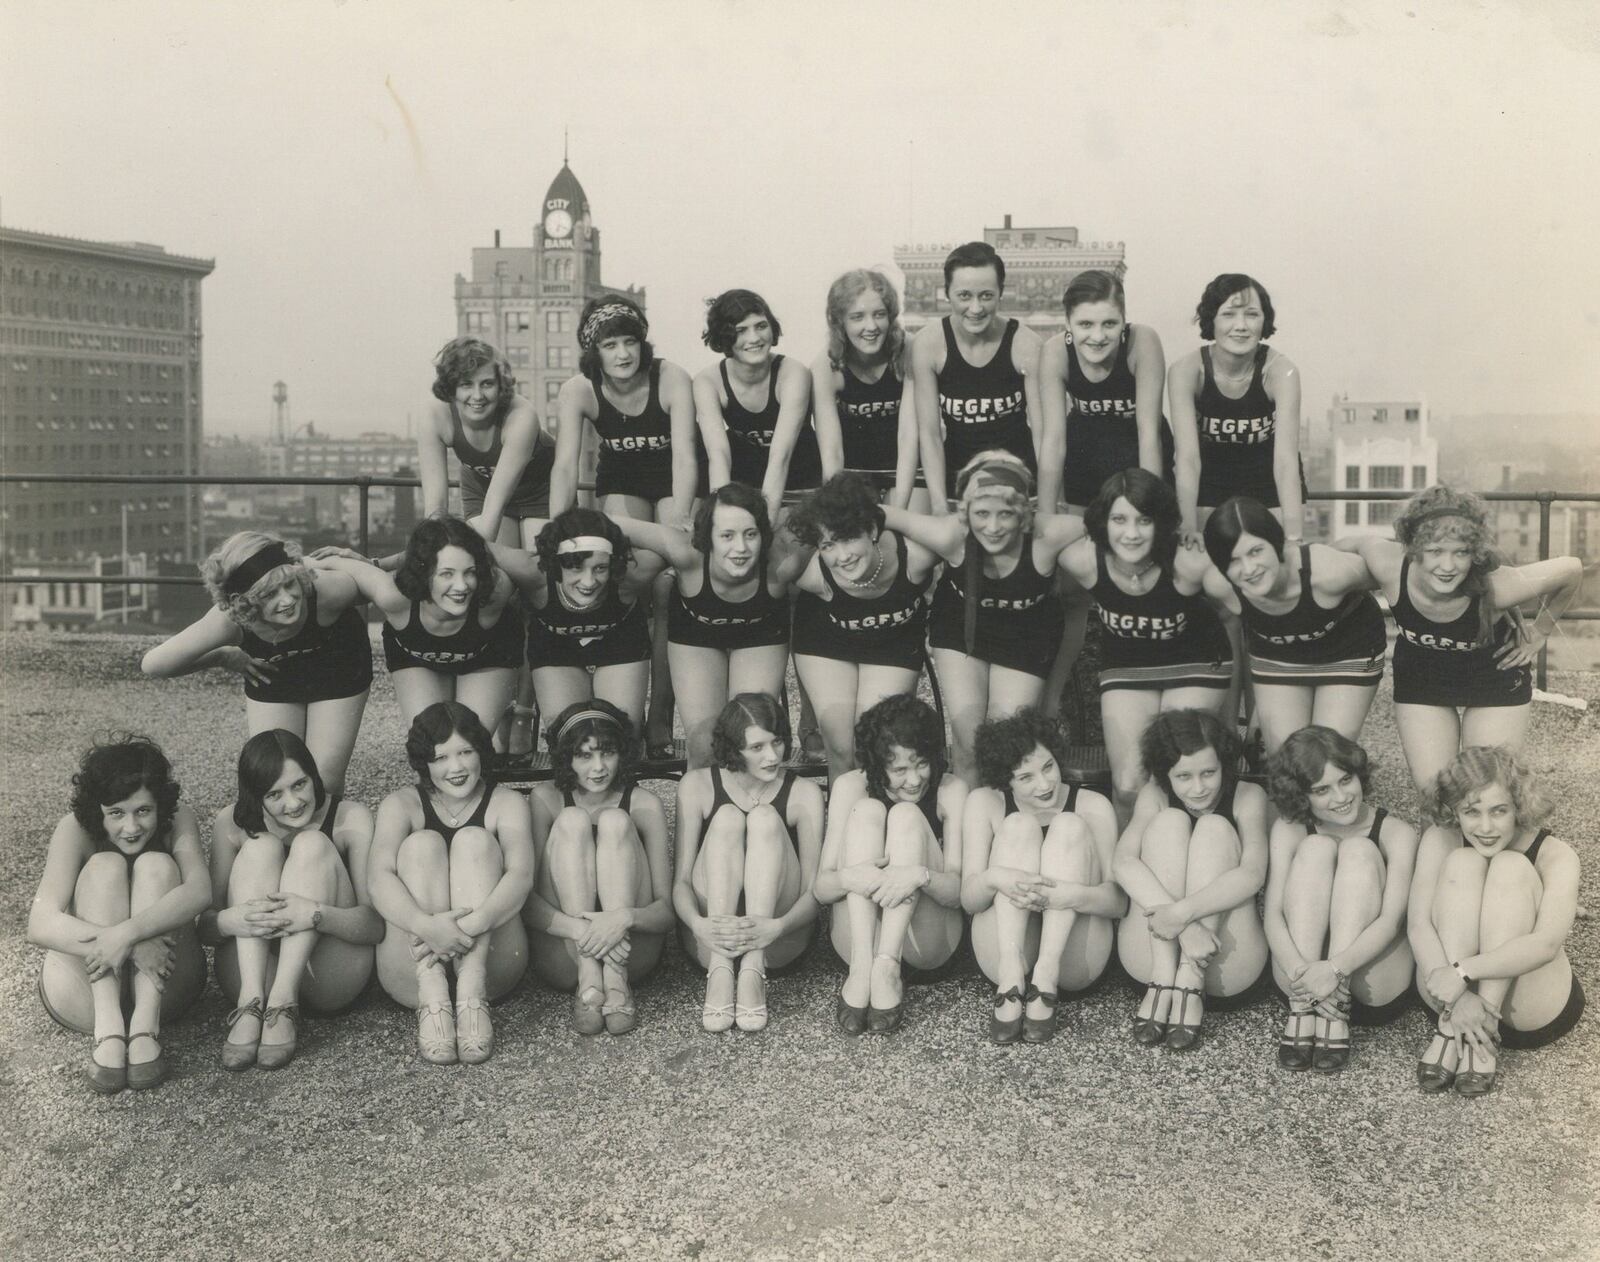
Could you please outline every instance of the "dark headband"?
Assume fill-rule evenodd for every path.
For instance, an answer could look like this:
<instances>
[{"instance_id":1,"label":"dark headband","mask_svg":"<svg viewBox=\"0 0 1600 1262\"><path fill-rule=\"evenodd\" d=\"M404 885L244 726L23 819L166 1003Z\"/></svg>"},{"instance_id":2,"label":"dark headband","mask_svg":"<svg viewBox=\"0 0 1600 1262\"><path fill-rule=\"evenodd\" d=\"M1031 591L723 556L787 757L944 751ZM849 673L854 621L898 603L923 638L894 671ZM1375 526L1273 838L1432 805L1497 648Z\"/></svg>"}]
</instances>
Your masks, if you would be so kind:
<instances>
[{"instance_id":1,"label":"dark headband","mask_svg":"<svg viewBox=\"0 0 1600 1262\"><path fill-rule=\"evenodd\" d=\"M293 563L282 542L274 541L257 551L230 572L222 584L223 594L230 596L239 595L249 592L260 579L273 570Z\"/></svg>"}]
</instances>

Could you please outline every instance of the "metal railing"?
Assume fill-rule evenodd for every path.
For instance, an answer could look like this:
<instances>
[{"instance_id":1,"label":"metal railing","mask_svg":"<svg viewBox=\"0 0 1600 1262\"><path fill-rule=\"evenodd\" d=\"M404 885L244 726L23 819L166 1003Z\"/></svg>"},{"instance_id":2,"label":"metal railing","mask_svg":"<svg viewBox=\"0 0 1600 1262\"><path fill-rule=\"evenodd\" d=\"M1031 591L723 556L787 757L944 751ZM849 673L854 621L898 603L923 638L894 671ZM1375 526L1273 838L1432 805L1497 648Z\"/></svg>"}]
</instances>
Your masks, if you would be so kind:
<instances>
[{"instance_id":1,"label":"metal railing","mask_svg":"<svg viewBox=\"0 0 1600 1262\"><path fill-rule=\"evenodd\" d=\"M421 488L421 479L362 475L317 477L296 477L257 475L59 474L5 474L0 474L0 484L37 483L152 485L355 487L359 494L357 550L366 553L369 541L371 488ZM1538 560L1550 558L1552 506L1557 503L1600 503L1600 492L1564 491L1493 491L1476 493L1483 501L1537 503L1539 513ZM199 576L147 575L17 574L0 572L0 585L67 583L131 587L144 585L199 586ZM1365 502L1405 501L1415 494L1415 490L1311 490L1306 502L1360 501ZM1560 618L1566 621L1600 621L1600 609L1569 609ZM1537 684L1542 689L1547 683L1547 649L1541 649L1537 666ZM580 482L578 490L593 490L592 483Z\"/></svg>"}]
</instances>

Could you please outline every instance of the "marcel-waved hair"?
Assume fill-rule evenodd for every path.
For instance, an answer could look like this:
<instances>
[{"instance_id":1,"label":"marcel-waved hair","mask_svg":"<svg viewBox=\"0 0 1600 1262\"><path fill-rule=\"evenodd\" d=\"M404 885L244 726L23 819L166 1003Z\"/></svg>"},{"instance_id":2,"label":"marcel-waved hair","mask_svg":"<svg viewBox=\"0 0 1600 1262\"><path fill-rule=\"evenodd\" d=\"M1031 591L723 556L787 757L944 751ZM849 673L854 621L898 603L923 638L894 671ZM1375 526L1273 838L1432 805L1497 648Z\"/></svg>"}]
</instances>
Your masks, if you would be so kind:
<instances>
[{"instance_id":1,"label":"marcel-waved hair","mask_svg":"<svg viewBox=\"0 0 1600 1262\"><path fill-rule=\"evenodd\" d=\"M438 747L457 735L466 739L480 757L482 774L485 779L494 756L493 740L474 711L459 702L446 700L433 703L421 711L413 721L406 737L405 750L407 761L417 779L419 791L425 793L433 787L428 767L436 755Z\"/></svg>"},{"instance_id":2,"label":"marcel-waved hair","mask_svg":"<svg viewBox=\"0 0 1600 1262\"><path fill-rule=\"evenodd\" d=\"M431 592L431 581L439 553L448 545L467 551L477 576L477 584L470 606L474 610L493 592L496 569L483 538L461 518L440 514L419 520L408 539L401 563L394 577L395 586L406 598L416 601L427 600Z\"/></svg>"},{"instance_id":3,"label":"marcel-waved hair","mask_svg":"<svg viewBox=\"0 0 1600 1262\"><path fill-rule=\"evenodd\" d=\"M1202 339L1212 342L1215 338L1214 323L1217 312L1235 295L1253 289L1259 299L1263 315L1262 341L1270 339L1276 331L1275 310L1267 290L1257 281L1245 274L1228 273L1217 276L1206 286L1197 305L1195 317Z\"/></svg>"},{"instance_id":4,"label":"marcel-waved hair","mask_svg":"<svg viewBox=\"0 0 1600 1262\"><path fill-rule=\"evenodd\" d=\"M869 794L884 801L888 795L887 768L896 747L906 749L930 764L930 792L936 792L947 769L947 754L943 724L932 708L913 694L896 694L885 698L862 713L856 722L854 736L856 760L865 776Z\"/></svg>"},{"instance_id":5,"label":"marcel-waved hair","mask_svg":"<svg viewBox=\"0 0 1600 1262\"><path fill-rule=\"evenodd\" d=\"M573 768L573 758L592 739L601 752L618 754L618 767L610 788L631 784L636 776L641 757L641 746L631 718L617 706L600 697L574 703L562 711L549 725L547 731L553 750L551 761L553 786L563 792L572 792L577 786L577 776ZM582 712L599 712L576 722L567 725L572 716Z\"/></svg>"},{"instance_id":6,"label":"marcel-waved hair","mask_svg":"<svg viewBox=\"0 0 1600 1262\"><path fill-rule=\"evenodd\" d=\"M447 403L454 400L456 390L468 381L486 364L494 364L499 388L499 407L496 415L502 418L515 393L516 380L509 361L497 348L480 338L464 336L450 339L433 359L436 375L431 388L434 397Z\"/></svg>"},{"instance_id":7,"label":"marcel-waved hair","mask_svg":"<svg viewBox=\"0 0 1600 1262\"><path fill-rule=\"evenodd\" d=\"M999 790L1007 789L1018 766L1037 747L1043 747L1064 769L1068 744L1068 735L1062 723L1032 707L1024 707L1010 716L985 721L978 726L974 737L979 779L983 785Z\"/></svg>"},{"instance_id":8,"label":"marcel-waved hair","mask_svg":"<svg viewBox=\"0 0 1600 1262\"><path fill-rule=\"evenodd\" d=\"M1426 546L1445 540L1458 540L1472 550L1468 573L1461 585L1462 592L1487 596L1490 574L1500 566L1502 560L1492 544L1487 505L1477 495L1437 483L1414 494L1404 504L1393 525L1394 534L1414 563L1420 560ZM1486 641L1493 636L1495 623L1502 617L1509 617L1520 631L1523 621L1519 610L1495 611L1489 599L1479 600L1479 641Z\"/></svg>"},{"instance_id":9,"label":"marcel-waved hair","mask_svg":"<svg viewBox=\"0 0 1600 1262\"><path fill-rule=\"evenodd\" d=\"M1076 274L1066 287L1063 296L1063 309L1069 320L1072 312L1077 306L1095 302L1110 301L1126 316L1126 303L1124 286L1121 280L1109 272L1097 269L1092 269Z\"/></svg>"},{"instance_id":10,"label":"marcel-waved hair","mask_svg":"<svg viewBox=\"0 0 1600 1262\"><path fill-rule=\"evenodd\" d=\"M787 520L787 530L804 546L819 547L825 537L838 540L855 538L883 531L885 517L872 483L857 473L842 471L833 475L816 490L801 500Z\"/></svg>"},{"instance_id":11,"label":"marcel-waved hair","mask_svg":"<svg viewBox=\"0 0 1600 1262\"><path fill-rule=\"evenodd\" d=\"M1241 535L1248 534L1265 540L1273 550L1280 562L1284 559L1286 540L1284 528L1274 515L1257 499L1247 496L1233 496L1224 501L1207 519L1203 533L1205 548L1214 566L1225 575Z\"/></svg>"},{"instance_id":12,"label":"marcel-waved hair","mask_svg":"<svg viewBox=\"0 0 1600 1262\"><path fill-rule=\"evenodd\" d=\"M609 584L614 592L632 562L632 550L620 528L604 513L598 510L576 506L564 511L542 528L535 541L535 549L540 569L551 583L558 583L561 569L559 547L564 540L593 536L607 538L612 548ZM589 554L585 552L567 554L580 561Z\"/></svg>"},{"instance_id":13,"label":"marcel-waved hair","mask_svg":"<svg viewBox=\"0 0 1600 1262\"><path fill-rule=\"evenodd\" d=\"M1269 761L1267 787L1269 797L1281 815L1315 831L1318 825L1310 804L1310 791L1330 765L1357 777L1365 799L1370 787L1371 774L1369 754L1362 746L1329 727L1310 724L1290 735Z\"/></svg>"},{"instance_id":14,"label":"marcel-waved hair","mask_svg":"<svg viewBox=\"0 0 1600 1262\"><path fill-rule=\"evenodd\" d=\"M270 729L253 735L241 749L237 764L237 797L232 814L234 823L250 835L260 835L268 831L265 819L264 799L290 762L295 763L310 780L315 791L315 807L320 811L327 799L325 785L315 761L301 737L285 729ZM332 829L334 822L331 818L324 821L324 833Z\"/></svg>"},{"instance_id":15,"label":"marcel-waved hair","mask_svg":"<svg viewBox=\"0 0 1600 1262\"><path fill-rule=\"evenodd\" d=\"M1451 827L1458 827L1457 811L1491 785L1500 784L1511 798L1519 827L1537 827L1547 819L1552 809L1551 799L1543 784L1517 755L1503 746L1474 746L1463 749L1439 776L1429 805L1436 822Z\"/></svg>"},{"instance_id":16,"label":"marcel-waved hair","mask_svg":"<svg viewBox=\"0 0 1600 1262\"><path fill-rule=\"evenodd\" d=\"M715 764L729 771L744 771L746 767L743 753L747 730L754 727L771 733L778 738L787 754L791 741L791 730L787 708L768 694L747 692L736 695L727 702L715 721L711 736L711 755Z\"/></svg>"},{"instance_id":17,"label":"marcel-waved hair","mask_svg":"<svg viewBox=\"0 0 1600 1262\"><path fill-rule=\"evenodd\" d=\"M309 601L316 581L304 562L298 543L254 530L236 532L222 542L199 566L201 578L215 606L222 611L237 625L247 629L259 620L265 596L292 582L298 585L302 600ZM262 549L274 544L281 545L290 559L288 564L278 566L266 572L245 592L230 594L223 589L230 574Z\"/></svg>"},{"instance_id":18,"label":"marcel-waved hair","mask_svg":"<svg viewBox=\"0 0 1600 1262\"><path fill-rule=\"evenodd\" d=\"M736 288L725 291L708 301L705 328L701 337L706 346L717 354L727 355L733 348L739 323L752 314L762 315L770 324L773 348L777 346L781 336L781 325L764 298L749 289Z\"/></svg>"},{"instance_id":19,"label":"marcel-waved hair","mask_svg":"<svg viewBox=\"0 0 1600 1262\"><path fill-rule=\"evenodd\" d=\"M691 536L692 545L707 558L711 555L715 508L721 506L743 510L753 517L761 538L760 564L764 565L772 544L773 530L765 499L759 490L738 482L727 482L701 501L695 515Z\"/></svg>"},{"instance_id":20,"label":"marcel-waved hair","mask_svg":"<svg viewBox=\"0 0 1600 1262\"><path fill-rule=\"evenodd\" d=\"M157 811L157 827L145 850L170 853L171 829L181 792L165 753L148 736L132 733L115 733L91 745L81 757L78 772L73 776L70 809L77 822L93 841L97 852L116 850L107 836L101 808L121 802L145 788L151 792Z\"/></svg>"},{"instance_id":21,"label":"marcel-waved hair","mask_svg":"<svg viewBox=\"0 0 1600 1262\"><path fill-rule=\"evenodd\" d=\"M1181 517L1175 493L1165 482L1143 468L1131 468L1114 474L1106 480L1085 511L1084 522L1086 533L1101 550L1109 551L1111 547L1108 531L1109 514L1117 498L1125 498L1136 511L1152 519L1154 527L1151 555L1163 569L1170 571L1178 548Z\"/></svg>"},{"instance_id":22,"label":"marcel-waved hair","mask_svg":"<svg viewBox=\"0 0 1600 1262\"><path fill-rule=\"evenodd\" d=\"M637 373L647 373L655 359L653 344L636 330L628 327L627 317L614 316L600 325L588 347L581 350L579 358L579 372L591 380L600 370L599 343L613 336L635 336L639 342L639 356ZM590 299L583 308L578 319L578 328L582 329L592 314L601 307L615 305L628 308L636 315L640 329L648 329L648 323L643 311L635 301L623 295L614 293Z\"/></svg>"},{"instance_id":23,"label":"marcel-waved hair","mask_svg":"<svg viewBox=\"0 0 1600 1262\"><path fill-rule=\"evenodd\" d=\"M1170 772L1180 759L1208 748L1216 752L1221 768L1225 792L1236 781L1240 751L1239 738L1212 711L1196 709L1177 709L1162 712L1152 721L1140 738L1140 754L1143 767L1157 781L1170 790Z\"/></svg>"},{"instance_id":24,"label":"marcel-waved hair","mask_svg":"<svg viewBox=\"0 0 1600 1262\"><path fill-rule=\"evenodd\" d=\"M903 378L905 370L904 356L907 340L900 322L900 301L894 287L884 274L874 269L851 269L834 280L827 293L825 312L828 334L827 351L830 363L836 371L843 370L849 349L849 341L845 326L848 310L860 295L870 289L883 301L889 323L884 345L889 370L898 378Z\"/></svg>"},{"instance_id":25,"label":"marcel-waved hair","mask_svg":"<svg viewBox=\"0 0 1600 1262\"><path fill-rule=\"evenodd\" d=\"M1003 294L1006 271L1002 258L992 245L984 241L973 241L958 246L948 255L943 265L945 288L947 295L956 270L964 267L973 268L992 267L997 276L997 287Z\"/></svg>"}]
</instances>

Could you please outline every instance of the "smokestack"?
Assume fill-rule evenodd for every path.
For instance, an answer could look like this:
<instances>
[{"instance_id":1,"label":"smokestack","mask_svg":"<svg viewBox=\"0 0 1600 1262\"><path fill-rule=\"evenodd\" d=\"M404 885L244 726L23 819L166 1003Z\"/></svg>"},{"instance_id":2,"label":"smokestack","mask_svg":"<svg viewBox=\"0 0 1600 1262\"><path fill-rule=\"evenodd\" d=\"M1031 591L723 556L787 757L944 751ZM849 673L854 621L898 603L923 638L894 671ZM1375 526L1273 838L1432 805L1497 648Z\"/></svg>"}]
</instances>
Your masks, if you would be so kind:
<instances>
[{"instance_id":1,"label":"smokestack","mask_svg":"<svg viewBox=\"0 0 1600 1262\"><path fill-rule=\"evenodd\" d=\"M494 245L497 250L501 245L501 231L497 228L494 232Z\"/></svg>"},{"instance_id":2,"label":"smokestack","mask_svg":"<svg viewBox=\"0 0 1600 1262\"><path fill-rule=\"evenodd\" d=\"M1009 230L1012 226L1012 215L1008 213L1003 216L1003 227Z\"/></svg>"}]
</instances>

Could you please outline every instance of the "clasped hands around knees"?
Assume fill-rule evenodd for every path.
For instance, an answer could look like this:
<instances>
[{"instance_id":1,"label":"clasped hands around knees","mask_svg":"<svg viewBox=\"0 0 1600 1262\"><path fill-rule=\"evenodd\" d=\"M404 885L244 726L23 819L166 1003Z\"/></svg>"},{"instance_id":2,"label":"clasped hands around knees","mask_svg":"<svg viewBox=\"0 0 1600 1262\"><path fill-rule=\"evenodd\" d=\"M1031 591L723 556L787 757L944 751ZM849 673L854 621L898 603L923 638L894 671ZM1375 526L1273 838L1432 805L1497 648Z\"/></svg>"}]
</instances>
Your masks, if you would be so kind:
<instances>
[{"instance_id":1,"label":"clasped hands around knees","mask_svg":"<svg viewBox=\"0 0 1600 1262\"><path fill-rule=\"evenodd\" d=\"M1468 987L1443 1009L1440 1015L1440 1032L1461 1039L1480 1052L1493 1053L1498 1044L1501 1014L1494 1009L1473 990Z\"/></svg>"},{"instance_id":2,"label":"clasped hands around knees","mask_svg":"<svg viewBox=\"0 0 1600 1262\"><path fill-rule=\"evenodd\" d=\"M460 958L468 953L474 945L475 937L461 922L474 912L469 908L452 908L426 916L420 933L413 935L411 953L414 960L425 966L446 963Z\"/></svg>"},{"instance_id":3,"label":"clasped hands around knees","mask_svg":"<svg viewBox=\"0 0 1600 1262\"><path fill-rule=\"evenodd\" d=\"M1162 941L1177 941L1181 954L1202 968L1207 966L1220 946L1216 935L1197 921L1190 921L1181 899L1144 910L1151 936Z\"/></svg>"},{"instance_id":4,"label":"clasped hands around knees","mask_svg":"<svg viewBox=\"0 0 1600 1262\"><path fill-rule=\"evenodd\" d=\"M1289 974L1291 1001L1306 1006L1331 1019L1345 1019L1347 1015L1340 1003L1348 998L1348 983L1338 972L1329 960L1318 960L1305 963Z\"/></svg>"},{"instance_id":5,"label":"clasped hands around knees","mask_svg":"<svg viewBox=\"0 0 1600 1262\"><path fill-rule=\"evenodd\" d=\"M987 873L990 885L995 895L1004 898L1019 909L1030 913L1041 913L1048 910L1077 910L1078 897L1083 887L1077 883L1059 880L1033 872L1005 867L991 867Z\"/></svg>"},{"instance_id":6,"label":"clasped hands around knees","mask_svg":"<svg viewBox=\"0 0 1600 1262\"><path fill-rule=\"evenodd\" d=\"M780 937L780 923L776 918L725 915L711 915L699 920L694 928L695 936L714 953L732 957L740 956L751 951L764 950Z\"/></svg>"},{"instance_id":7,"label":"clasped hands around knees","mask_svg":"<svg viewBox=\"0 0 1600 1262\"><path fill-rule=\"evenodd\" d=\"M132 938L125 925L108 926L79 940L89 948L83 956L84 966L91 982L116 973L130 957L136 969L147 976L162 990L173 966L176 943L175 935L169 934L138 940Z\"/></svg>"},{"instance_id":8,"label":"clasped hands around knees","mask_svg":"<svg viewBox=\"0 0 1600 1262\"><path fill-rule=\"evenodd\" d=\"M580 955L621 967L626 965L631 951L631 944L628 935L631 925L631 918L628 912L620 910L582 912L578 918L584 923L574 944Z\"/></svg>"},{"instance_id":9,"label":"clasped hands around knees","mask_svg":"<svg viewBox=\"0 0 1600 1262\"><path fill-rule=\"evenodd\" d=\"M840 879L847 892L867 897L883 909L895 907L915 897L926 885L931 875L926 867L921 865L891 865L886 854L873 862L852 865L840 871Z\"/></svg>"},{"instance_id":10,"label":"clasped hands around knees","mask_svg":"<svg viewBox=\"0 0 1600 1262\"><path fill-rule=\"evenodd\" d=\"M224 936L270 938L281 938L311 929L318 904L300 895L286 892L276 892L236 903L218 916L218 929Z\"/></svg>"}]
</instances>

